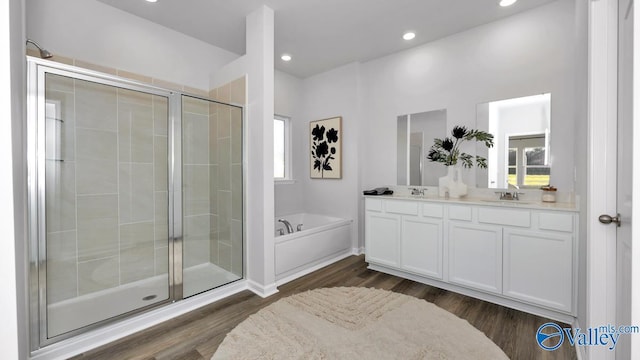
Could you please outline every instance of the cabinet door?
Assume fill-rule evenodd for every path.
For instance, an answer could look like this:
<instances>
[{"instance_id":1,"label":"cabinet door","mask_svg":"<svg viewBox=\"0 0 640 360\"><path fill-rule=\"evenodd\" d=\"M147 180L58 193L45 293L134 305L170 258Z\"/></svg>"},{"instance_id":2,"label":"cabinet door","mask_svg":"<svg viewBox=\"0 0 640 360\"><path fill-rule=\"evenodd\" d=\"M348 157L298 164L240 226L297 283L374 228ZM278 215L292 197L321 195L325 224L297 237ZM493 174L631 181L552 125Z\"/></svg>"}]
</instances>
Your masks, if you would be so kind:
<instances>
[{"instance_id":1,"label":"cabinet door","mask_svg":"<svg viewBox=\"0 0 640 360\"><path fill-rule=\"evenodd\" d=\"M403 216L402 221L401 260L403 269L422 275L442 279L442 254L443 234L442 230L443 224L442 220L430 219L408 216Z\"/></svg>"},{"instance_id":2,"label":"cabinet door","mask_svg":"<svg viewBox=\"0 0 640 360\"><path fill-rule=\"evenodd\" d=\"M504 295L532 303L568 312L572 312L573 274L573 236L569 234L550 233L504 229Z\"/></svg>"},{"instance_id":3,"label":"cabinet door","mask_svg":"<svg viewBox=\"0 0 640 360\"><path fill-rule=\"evenodd\" d=\"M370 211L366 211L366 216L365 243L366 261L394 267L399 267L399 253L401 222L401 216Z\"/></svg>"},{"instance_id":4,"label":"cabinet door","mask_svg":"<svg viewBox=\"0 0 640 360\"><path fill-rule=\"evenodd\" d=\"M502 227L486 226L466 223L450 222L448 242L449 248L449 282L480 290L495 293L502 293Z\"/></svg>"}]
</instances>

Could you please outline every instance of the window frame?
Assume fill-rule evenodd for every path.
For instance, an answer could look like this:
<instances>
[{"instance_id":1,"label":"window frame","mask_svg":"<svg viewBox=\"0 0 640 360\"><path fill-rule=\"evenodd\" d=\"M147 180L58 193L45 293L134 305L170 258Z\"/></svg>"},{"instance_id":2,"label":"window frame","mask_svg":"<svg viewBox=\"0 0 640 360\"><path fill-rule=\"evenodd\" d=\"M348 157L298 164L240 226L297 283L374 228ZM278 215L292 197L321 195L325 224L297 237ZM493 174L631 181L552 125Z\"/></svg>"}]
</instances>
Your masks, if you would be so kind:
<instances>
[{"instance_id":1,"label":"window frame","mask_svg":"<svg viewBox=\"0 0 640 360\"><path fill-rule=\"evenodd\" d=\"M274 114L273 121L283 121L284 125L284 177L276 177L274 171L274 182L281 184L291 183L296 181L292 179L292 166L291 161L292 157L291 140L291 118L287 116L280 115Z\"/></svg>"}]
</instances>

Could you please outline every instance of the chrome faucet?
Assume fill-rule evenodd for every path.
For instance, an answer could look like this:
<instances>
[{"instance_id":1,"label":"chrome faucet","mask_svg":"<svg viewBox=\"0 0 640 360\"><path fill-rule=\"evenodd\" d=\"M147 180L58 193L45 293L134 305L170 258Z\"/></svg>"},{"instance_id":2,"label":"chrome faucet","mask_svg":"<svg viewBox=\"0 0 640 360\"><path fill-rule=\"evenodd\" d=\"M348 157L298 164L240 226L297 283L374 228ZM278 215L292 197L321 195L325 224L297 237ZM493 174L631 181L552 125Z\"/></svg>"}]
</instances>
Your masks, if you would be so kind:
<instances>
[{"instance_id":1,"label":"chrome faucet","mask_svg":"<svg viewBox=\"0 0 640 360\"><path fill-rule=\"evenodd\" d=\"M288 220L284 219L278 219L278 222L280 222L284 224L287 230L288 235L289 234L294 232L294 230L292 226Z\"/></svg>"},{"instance_id":2,"label":"chrome faucet","mask_svg":"<svg viewBox=\"0 0 640 360\"><path fill-rule=\"evenodd\" d=\"M522 195L524 195L524 193L518 192L495 192L500 196L499 199L502 200L519 200L519 196Z\"/></svg>"},{"instance_id":3,"label":"chrome faucet","mask_svg":"<svg viewBox=\"0 0 640 360\"><path fill-rule=\"evenodd\" d=\"M411 195L420 195L424 196L425 194L425 189L412 188L411 191Z\"/></svg>"}]
</instances>

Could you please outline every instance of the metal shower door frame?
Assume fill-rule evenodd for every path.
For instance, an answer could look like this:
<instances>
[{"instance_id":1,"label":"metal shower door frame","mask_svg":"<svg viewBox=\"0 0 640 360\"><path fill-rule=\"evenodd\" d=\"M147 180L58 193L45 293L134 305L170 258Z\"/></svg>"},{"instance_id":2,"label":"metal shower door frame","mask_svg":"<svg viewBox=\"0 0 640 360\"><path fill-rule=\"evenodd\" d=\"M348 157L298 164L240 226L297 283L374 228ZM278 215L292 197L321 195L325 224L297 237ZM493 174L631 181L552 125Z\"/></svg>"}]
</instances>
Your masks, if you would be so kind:
<instances>
[{"instance_id":1,"label":"metal shower door frame","mask_svg":"<svg viewBox=\"0 0 640 360\"><path fill-rule=\"evenodd\" d=\"M181 93L114 76L38 58L27 57L27 108L27 162L28 184L28 236L30 337L31 341L30 348L34 351L101 326L105 323L122 319L182 299L182 190L181 167ZM50 338L47 335L46 247L45 188L45 74L53 74L168 98L168 173L168 259L169 263L168 276L168 299Z\"/></svg>"}]
</instances>

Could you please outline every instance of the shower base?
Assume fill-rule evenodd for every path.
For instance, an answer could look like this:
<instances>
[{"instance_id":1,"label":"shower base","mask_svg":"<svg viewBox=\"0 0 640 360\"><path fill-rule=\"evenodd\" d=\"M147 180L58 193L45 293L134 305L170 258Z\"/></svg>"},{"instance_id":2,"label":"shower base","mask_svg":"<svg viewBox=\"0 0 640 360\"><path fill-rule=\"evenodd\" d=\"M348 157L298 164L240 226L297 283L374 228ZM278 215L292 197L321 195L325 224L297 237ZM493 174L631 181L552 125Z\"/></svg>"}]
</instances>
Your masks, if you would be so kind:
<instances>
[{"instance_id":1,"label":"shower base","mask_svg":"<svg viewBox=\"0 0 640 360\"><path fill-rule=\"evenodd\" d=\"M77 329L122 315L169 299L169 290L168 275L165 274L127 284L117 287L84 295L52 304L47 307L48 339ZM232 282L241 279L241 276L229 272L212 263L205 263L185 269L183 273L183 293L185 298Z\"/></svg>"}]
</instances>

